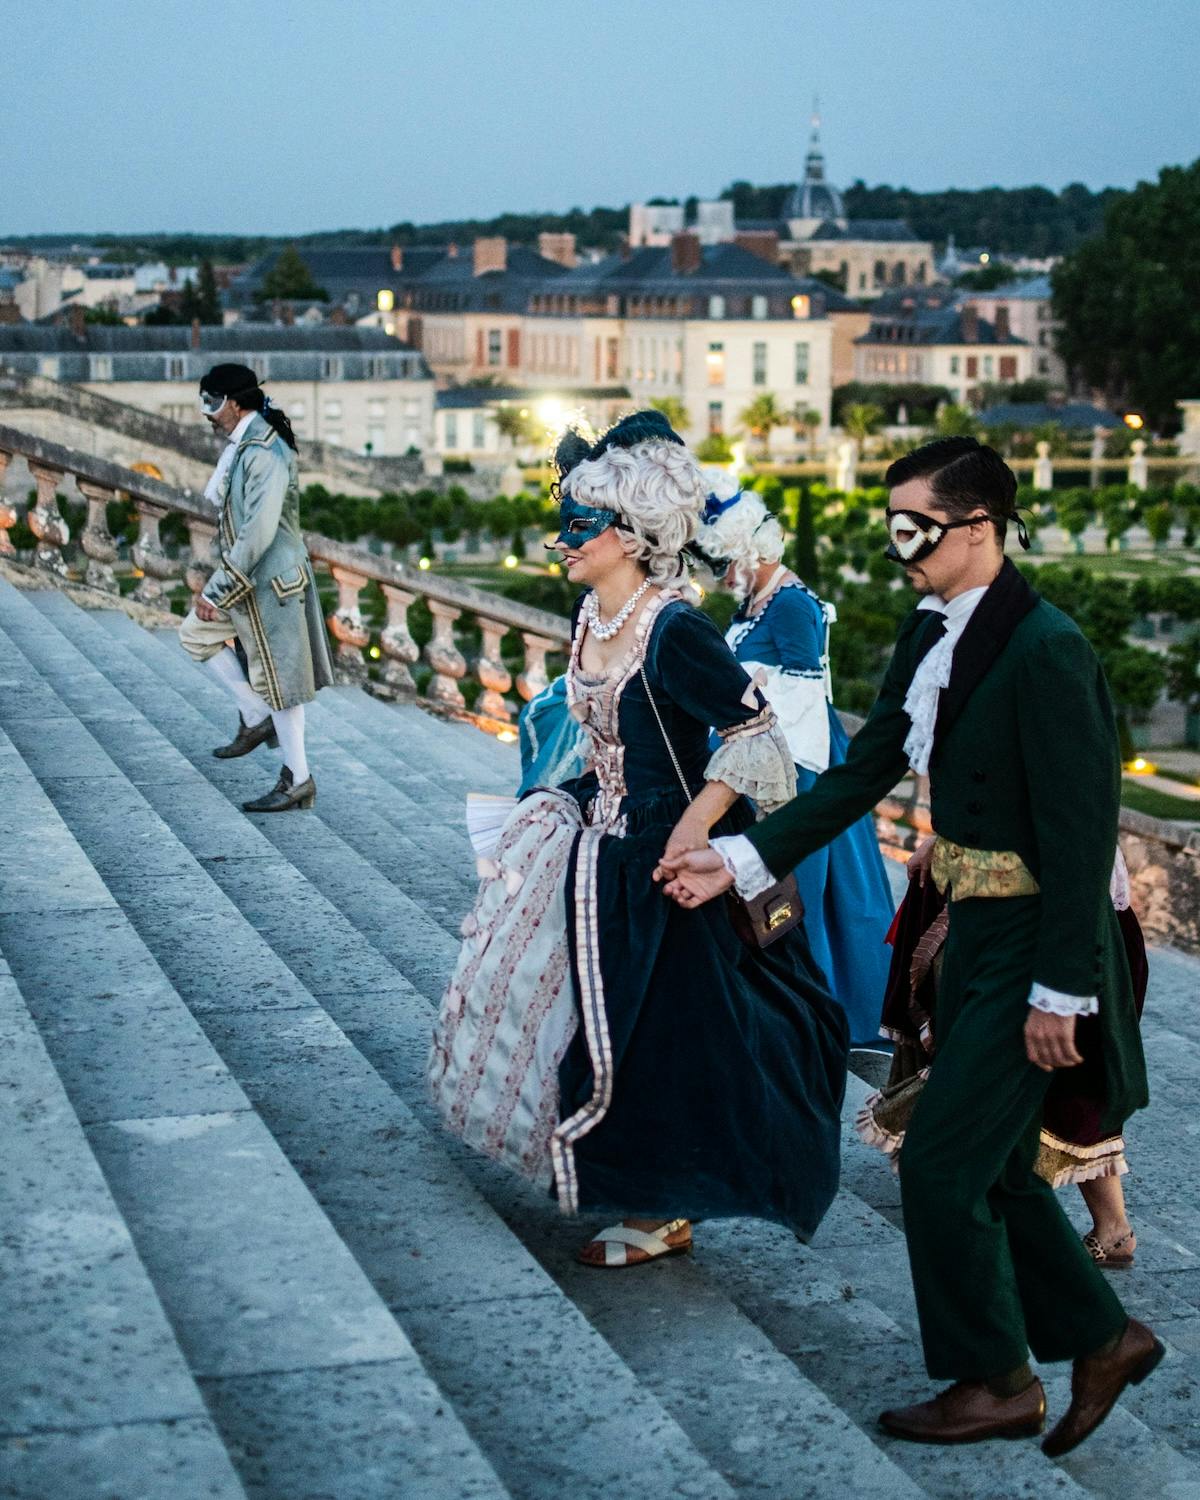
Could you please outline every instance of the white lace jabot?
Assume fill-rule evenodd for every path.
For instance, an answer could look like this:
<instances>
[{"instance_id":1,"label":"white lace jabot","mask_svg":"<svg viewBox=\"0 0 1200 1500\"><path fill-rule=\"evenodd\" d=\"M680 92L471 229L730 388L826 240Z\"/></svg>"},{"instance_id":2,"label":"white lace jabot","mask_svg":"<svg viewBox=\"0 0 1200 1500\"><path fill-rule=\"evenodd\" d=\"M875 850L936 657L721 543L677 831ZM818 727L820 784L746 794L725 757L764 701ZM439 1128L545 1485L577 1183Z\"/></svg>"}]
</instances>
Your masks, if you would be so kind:
<instances>
[{"instance_id":1,"label":"white lace jabot","mask_svg":"<svg viewBox=\"0 0 1200 1500\"><path fill-rule=\"evenodd\" d=\"M948 602L937 596L927 596L916 608L941 613L945 620L945 634L925 655L913 676L903 706L911 721L911 727L903 747L913 771L921 775L927 774L933 745L940 693L949 683L955 646L987 588L981 587L964 592Z\"/></svg>"},{"instance_id":2,"label":"white lace jabot","mask_svg":"<svg viewBox=\"0 0 1200 1500\"><path fill-rule=\"evenodd\" d=\"M242 418L229 435L226 445L222 450L213 473L205 487L204 495L215 507L220 508L224 499L224 482L233 462L239 442L256 414L251 410Z\"/></svg>"}]
</instances>

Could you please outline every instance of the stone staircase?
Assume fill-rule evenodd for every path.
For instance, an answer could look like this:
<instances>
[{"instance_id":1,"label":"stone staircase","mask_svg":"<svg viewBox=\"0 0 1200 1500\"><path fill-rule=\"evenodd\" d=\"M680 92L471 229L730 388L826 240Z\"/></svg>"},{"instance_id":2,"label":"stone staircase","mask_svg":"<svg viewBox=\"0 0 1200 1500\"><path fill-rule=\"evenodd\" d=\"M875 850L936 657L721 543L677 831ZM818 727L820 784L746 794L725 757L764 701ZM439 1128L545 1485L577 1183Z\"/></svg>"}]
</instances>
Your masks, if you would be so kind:
<instances>
[{"instance_id":1,"label":"stone staircase","mask_svg":"<svg viewBox=\"0 0 1200 1500\"><path fill-rule=\"evenodd\" d=\"M1167 1362L1078 1453L1051 1465L1031 1443L940 1451L891 1442L873 1426L879 1406L926 1392L893 1178L848 1128L868 1086L850 1077L843 1190L811 1246L757 1221L704 1224L694 1257L623 1277L585 1271L570 1256L597 1221L571 1221L442 1134L425 1101L423 1070L432 1012L457 951L457 927L475 889L461 806L466 789L512 790L516 752L474 731L340 687L310 707L310 755L321 792L312 814L248 820L237 806L275 773L269 754L218 763L209 751L231 731L230 702L165 633L148 633L118 610L85 612L54 589L19 590L0 580L0 1097L4 1234L0 1242L0 1495L42 1500L319 1500L623 1499L643 1495L799 1500L858 1495L1012 1500L1013 1496L1200 1497L1200 1212L1193 1184L1200 961L1157 951L1145 1028L1156 1103L1131 1130L1139 1266L1119 1282L1131 1310L1150 1318L1171 1346ZM1067 1402L1067 1373L1055 1368L1048 1382L1053 1411Z\"/></svg>"}]
</instances>

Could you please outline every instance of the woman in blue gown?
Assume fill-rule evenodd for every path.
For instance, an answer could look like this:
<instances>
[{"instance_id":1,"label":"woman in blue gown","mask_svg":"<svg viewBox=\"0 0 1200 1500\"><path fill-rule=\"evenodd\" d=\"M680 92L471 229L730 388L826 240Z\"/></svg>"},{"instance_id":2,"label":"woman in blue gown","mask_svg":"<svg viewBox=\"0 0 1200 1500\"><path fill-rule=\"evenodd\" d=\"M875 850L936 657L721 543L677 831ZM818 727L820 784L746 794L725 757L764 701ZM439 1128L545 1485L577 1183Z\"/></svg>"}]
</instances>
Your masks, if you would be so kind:
<instances>
[{"instance_id":1,"label":"woman in blue gown","mask_svg":"<svg viewBox=\"0 0 1200 1500\"><path fill-rule=\"evenodd\" d=\"M844 762L849 741L832 703L828 634L837 613L782 564L783 530L756 493L740 490L730 475L714 473L703 523L694 545L716 578L739 595L740 603L725 639L775 710L796 764L797 792L807 791L822 770ZM880 1046L880 1021L891 955L885 941L892 919L894 906L872 818L868 815L829 845L803 861L795 872L805 907L805 926L812 952L849 1021L852 1044Z\"/></svg>"},{"instance_id":2,"label":"woman in blue gown","mask_svg":"<svg viewBox=\"0 0 1200 1500\"><path fill-rule=\"evenodd\" d=\"M791 760L772 713L707 617L688 602L682 550L698 528L705 490L696 462L658 413L626 418L565 475L559 543L571 578L590 587L575 609L572 651L564 689L572 721L583 730L587 771L556 788L536 787L518 802L495 848L481 862L481 892L464 928L465 943L440 1011L429 1070L435 1099L448 1123L464 1140L553 1191L565 1212L595 1208L630 1215L583 1246L579 1259L598 1267L630 1266L688 1248L694 1218L750 1215L779 1220L807 1238L837 1191L840 1118L848 1040L844 1016L825 988L800 925L764 950L741 941L722 902L689 913L665 898L653 876L663 851L703 847L710 834L745 830L761 808L786 802L795 784Z\"/></svg>"}]
</instances>

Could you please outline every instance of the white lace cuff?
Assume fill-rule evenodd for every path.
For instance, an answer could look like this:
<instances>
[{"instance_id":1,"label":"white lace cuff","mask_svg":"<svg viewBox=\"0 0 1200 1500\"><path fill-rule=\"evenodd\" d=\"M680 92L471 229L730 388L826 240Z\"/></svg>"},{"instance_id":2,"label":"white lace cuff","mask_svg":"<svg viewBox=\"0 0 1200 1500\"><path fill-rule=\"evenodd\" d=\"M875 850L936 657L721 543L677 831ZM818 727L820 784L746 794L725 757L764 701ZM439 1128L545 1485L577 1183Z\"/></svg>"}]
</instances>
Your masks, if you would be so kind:
<instances>
[{"instance_id":1,"label":"white lace cuff","mask_svg":"<svg viewBox=\"0 0 1200 1500\"><path fill-rule=\"evenodd\" d=\"M728 835L711 840L710 847L719 854L726 868L734 878L737 894L745 900L750 900L761 894L775 884L775 879L750 841L743 835Z\"/></svg>"},{"instance_id":2,"label":"white lace cuff","mask_svg":"<svg viewBox=\"0 0 1200 1500\"><path fill-rule=\"evenodd\" d=\"M1098 1014L1099 1006L1097 997L1080 997L1057 991L1035 982L1032 987L1029 1002L1030 1006L1045 1012L1059 1016L1084 1015Z\"/></svg>"},{"instance_id":3,"label":"white lace cuff","mask_svg":"<svg viewBox=\"0 0 1200 1500\"><path fill-rule=\"evenodd\" d=\"M706 781L719 781L754 800L761 817L790 801L796 794L795 766L786 740L773 713L769 709L747 723L718 733L722 743L711 757L705 771Z\"/></svg>"}]
</instances>

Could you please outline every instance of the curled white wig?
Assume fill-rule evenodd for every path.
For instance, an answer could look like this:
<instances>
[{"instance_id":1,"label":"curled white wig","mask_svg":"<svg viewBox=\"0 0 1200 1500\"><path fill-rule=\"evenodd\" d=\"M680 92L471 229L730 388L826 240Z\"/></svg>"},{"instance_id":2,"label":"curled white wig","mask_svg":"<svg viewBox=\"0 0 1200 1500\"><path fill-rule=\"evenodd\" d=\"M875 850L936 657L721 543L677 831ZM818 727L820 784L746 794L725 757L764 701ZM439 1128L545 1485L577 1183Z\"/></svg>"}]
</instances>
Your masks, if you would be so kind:
<instances>
[{"instance_id":1,"label":"curled white wig","mask_svg":"<svg viewBox=\"0 0 1200 1500\"><path fill-rule=\"evenodd\" d=\"M579 504L616 511L627 529L617 533L627 554L647 567L651 583L682 588L688 580L683 548L698 534L707 488L702 472L692 453L680 443L652 438L628 448L612 446L595 459L584 460L571 470L563 486Z\"/></svg>"},{"instance_id":2,"label":"curled white wig","mask_svg":"<svg viewBox=\"0 0 1200 1500\"><path fill-rule=\"evenodd\" d=\"M784 533L778 521L767 509L760 496L752 491L743 491L735 503L719 513L711 523L702 525L697 536L696 546L707 558L729 560L734 568L734 591L743 599L753 592L756 571L762 564L778 562L783 556L786 544ZM705 470L707 492L719 503L733 499L739 488L736 478L722 470Z\"/></svg>"}]
</instances>

